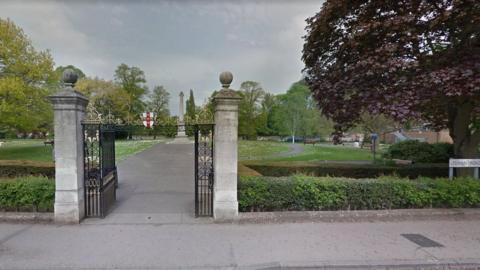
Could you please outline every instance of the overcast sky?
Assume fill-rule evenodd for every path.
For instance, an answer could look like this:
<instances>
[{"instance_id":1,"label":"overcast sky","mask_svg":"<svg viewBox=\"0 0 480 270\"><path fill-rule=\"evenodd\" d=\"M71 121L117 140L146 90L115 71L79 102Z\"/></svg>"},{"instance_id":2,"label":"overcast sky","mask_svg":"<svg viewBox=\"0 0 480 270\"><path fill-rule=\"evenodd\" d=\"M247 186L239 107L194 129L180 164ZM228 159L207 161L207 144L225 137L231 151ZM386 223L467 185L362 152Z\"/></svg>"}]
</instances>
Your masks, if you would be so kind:
<instances>
[{"instance_id":1,"label":"overcast sky","mask_svg":"<svg viewBox=\"0 0 480 270\"><path fill-rule=\"evenodd\" d=\"M298 1L277 0L247 1L144 1L140 2L114 1L85 1L79 4L72 1L4 1L0 1L0 17L11 19L25 31L37 49L50 49L57 66L71 64L77 66L89 76L112 80L116 67L122 63L139 67L145 71L148 86L163 85L171 94L170 108L173 114L178 113L178 93L193 88L197 104L201 104L215 89L219 89L218 74L224 70L230 70L234 75L233 89L237 89L242 81L251 80L260 82L267 91L278 93L286 91L291 84L300 79L303 66L301 59L305 20L319 11L323 1L302 0Z\"/></svg>"}]
</instances>

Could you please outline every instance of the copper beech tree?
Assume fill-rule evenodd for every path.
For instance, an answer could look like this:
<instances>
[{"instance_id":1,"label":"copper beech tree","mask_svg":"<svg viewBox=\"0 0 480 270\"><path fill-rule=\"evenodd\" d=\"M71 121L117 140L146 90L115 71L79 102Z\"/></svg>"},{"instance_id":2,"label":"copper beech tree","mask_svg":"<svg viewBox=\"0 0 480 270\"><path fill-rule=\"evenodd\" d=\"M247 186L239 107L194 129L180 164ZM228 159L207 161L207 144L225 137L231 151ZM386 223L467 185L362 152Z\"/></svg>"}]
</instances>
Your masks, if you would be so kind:
<instances>
[{"instance_id":1,"label":"copper beech tree","mask_svg":"<svg viewBox=\"0 0 480 270\"><path fill-rule=\"evenodd\" d=\"M405 121L409 119L421 119L436 129L448 128L454 142L455 156L467 158L478 157L478 148L480 141L480 0L417 0L367 1L327 0L319 13L307 20L305 41L303 52L306 80L323 114L337 122L335 127L337 136L358 123L363 113L387 115L398 121Z\"/></svg>"}]
</instances>

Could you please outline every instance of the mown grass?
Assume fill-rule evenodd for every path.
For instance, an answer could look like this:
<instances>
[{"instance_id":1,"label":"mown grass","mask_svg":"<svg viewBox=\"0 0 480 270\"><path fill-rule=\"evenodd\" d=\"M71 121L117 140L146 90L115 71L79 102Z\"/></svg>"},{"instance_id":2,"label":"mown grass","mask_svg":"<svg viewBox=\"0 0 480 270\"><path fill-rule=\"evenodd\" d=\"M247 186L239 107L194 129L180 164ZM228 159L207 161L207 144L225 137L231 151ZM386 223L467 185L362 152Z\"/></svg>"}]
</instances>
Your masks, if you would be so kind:
<instances>
[{"instance_id":1,"label":"mown grass","mask_svg":"<svg viewBox=\"0 0 480 270\"><path fill-rule=\"evenodd\" d=\"M44 146L44 140L23 139L25 140L7 140L0 148L0 160L23 160L34 161L53 162L52 147L51 145ZM122 160L131 155L133 155L147 149L163 140L142 140L140 141L116 141L116 160L118 161Z\"/></svg>"},{"instance_id":2,"label":"mown grass","mask_svg":"<svg viewBox=\"0 0 480 270\"><path fill-rule=\"evenodd\" d=\"M132 155L134 155L147 149L160 142L162 141L160 140L141 140L135 141L123 140L121 141L117 141L115 142L116 160L117 162L123 160L128 157Z\"/></svg>"},{"instance_id":3,"label":"mown grass","mask_svg":"<svg viewBox=\"0 0 480 270\"><path fill-rule=\"evenodd\" d=\"M360 149L349 146L317 145L301 145L304 149L304 151L298 154L291 156L282 156L282 154L288 152L290 147L290 143L261 141L248 141L240 140L238 149L240 161L251 160L293 161L322 161L326 160L339 161L373 161L373 155L369 149ZM381 160L381 153L377 153L376 158Z\"/></svg>"},{"instance_id":4,"label":"mown grass","mask_svg":"<svg viewBox=\"0 0 480 270\"><path fill-rule=\"evenodd\" d=\"M373 155L369 149L362 149L345 146L339 146L305 145L302 153L293 156L274 158L271 160L280 161L321 161L325 160L340 161L357 161L362 160L369 161L373 160ZM376 158L379 159L381 155L377 153Z\"/></svg>"},{"instance_id":5,"label":"mown grass","mask_svg":"<svg viewBox=\"0 0 480 270\"><path fill-rule=\"evenodd\" d=\"M289 147L287 143L276 142L264 141L254 141L240 140L238 146L238 154L239 160L254 160L270 158L274 155L289 151Z\"/></svg>"},{"instance_id":6,"label":"mown grass","mask_svg":"<svg viewBox=\"0 0 480 270\"><path fill-rule=\"evenodd\" d=\"M0 160L22 160L43 161L52 162L52 145L44 145L44 140L30 139L22 139L20 140L9 140L5 142L0 148Z\"/></svg>"}]
</instances>

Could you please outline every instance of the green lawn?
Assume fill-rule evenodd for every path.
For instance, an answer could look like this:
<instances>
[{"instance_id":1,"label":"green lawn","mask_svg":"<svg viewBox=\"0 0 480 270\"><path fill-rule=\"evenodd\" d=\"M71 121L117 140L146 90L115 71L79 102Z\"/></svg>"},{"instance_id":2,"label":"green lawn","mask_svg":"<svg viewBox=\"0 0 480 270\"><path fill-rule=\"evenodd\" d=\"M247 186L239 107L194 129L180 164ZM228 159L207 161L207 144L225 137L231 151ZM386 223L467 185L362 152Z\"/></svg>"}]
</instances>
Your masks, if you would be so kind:
<instances>
[{"instance_id":1,"label":"green lawn","mask_svg":"<svg viewBox=\"0 0 480 270\"><path fill-rule=\"evenodd\" d=\"M134 141L124 140L120 140L122 141L117 141L115 142L116 160L117 162L126 158L129 156L136 154L143 151L160 142L162 142L162 140L138 140Z\"/></svg>"},{"instance_id":2,"label":"green lawn","mask_svg":"<svg viewBox=\"0 0 480 270\"><path fill-rule=\"evenodd\" d=\"M245 141L241 140L239 143L239 160L261 160L284 161L320 161L327 160L344 161L373 160L373 156L369 149L361 149L348 146L320 145L310 145L296 144L304 149L302 152L293 156L282 156L282 154L289 152L290 147L290 143L259 141ZM377 153L377 159L381 159L381 153ZM274 155L280 155L277 157Z\"/></svg>"},{"instance_id":3,"label":"green lawn","mask_svg":"<svg viewBox=\"0 0 480 270\"><path fill-rule=\"evenodd\" d=\"M373 160L373 155L369 149L362 149L345 146L339 146L305 145L304 148L304 152L294 156L289 157L285 157L275 158L271 160L286 161L321 161L325 160L346 161L369 160ZM377 158L381 157L377 153Z\"/></svg>"},{"instance_id":4,"label":"green lawn","mask_svg":"<svg viewBox=\"0 0 480 270\"><path fill-rule=\"evenodd\" d=\"M366 149L359 149L346 146L339 146L305 145L302 153L289 157L276 157L274 156L289 152L290 146L288 143L262 141L249 141L239 140L239 160L266 160L289 161L307 161L330 160L372 160L372 154ZM52 161L52 146L49 145L45 146L42 140L9 140L0 147L0 160L22 160L47 161ZM116 157L117 161L122 160L129 156L141 152L162 140L137 140L133 141L123 140L121 141L116 141Z\"/></svg>"},{"instance_id":5,"label":"green lawn","mask_svg":"<svg viewBox=\"0 0 480 270\"><path fill-rule=\"evenodd\" d=\"M0 148L0 160L23 160L46 161L52 161L52 146L50 145L44 146L44 140L23 139L21 140L9 140L4 143Z\"/></svg>"},{"instance_id":6,"label":"green lawn","mask_svg":"<svg viewBox=\"0 0 480 270\"><path fill-rule=\"evenodd\" d=\"M38 140L26 139L24 140L7 140L0 148L0 160L30 160L52 162L52 146L43 144L44 140ZM116 141L116 160L119 161L124 159L129 156L140 152L148 148L157 143L161 142L161 140L143 140L141 141Z\"/></svg>"},{"instance_id":7,"label":"green lawn","mask_svg":"<svg viewBox=\"0 0 480 270\"><path fill-rule=\"evenodd\" d=\"M289 151L289 147L287 143L276 142L264 141L253 141L239 140L238 151L239 160L256 160L268 158L280 153Z\"/></svg>"}]
</instances>

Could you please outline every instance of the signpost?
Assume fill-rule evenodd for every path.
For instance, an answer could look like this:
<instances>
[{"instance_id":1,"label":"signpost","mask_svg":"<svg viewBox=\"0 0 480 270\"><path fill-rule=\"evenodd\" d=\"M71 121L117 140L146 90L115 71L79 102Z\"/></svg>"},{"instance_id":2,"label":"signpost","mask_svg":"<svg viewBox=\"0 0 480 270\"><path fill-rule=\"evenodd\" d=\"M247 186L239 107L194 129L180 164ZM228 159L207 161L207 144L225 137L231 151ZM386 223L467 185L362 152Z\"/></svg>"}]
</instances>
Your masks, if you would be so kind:
<instances>
[{"instance_id":1,"label":"signpost","mask_svg":"<svg viewBox=\"0 0 480 270\"><path fill-rule=\"evenodd\" d=\"M454 169L455 168L475 168L474 171L474 177L475 179L479 179L479 177L480 159L449 159L449 179L453 179Z\"/></svg>"},{"instance_id":2,"label":"signpost","mask_svg":"<svg viewBox=\"0 0 480 270\"><path fill-rule=\"evenodd\" d=\"M371 136L371 142L372 146L370 147L372 147L373 157L374 163L376 159L376 142L378 138L378 134L376 133L372 133Z\"/></svg>"},{"instance_id":3,"label":"signpost","mask_svg":"<svg viewBox=\"0 0 480 270\"><path fill-rule=\"evenodd\" d=\"M152 128L154 124L154 121L156 114L152 112L146 112L142 114L142 118L144 126L147 128Z\"/></svg>"}]
</instances>

